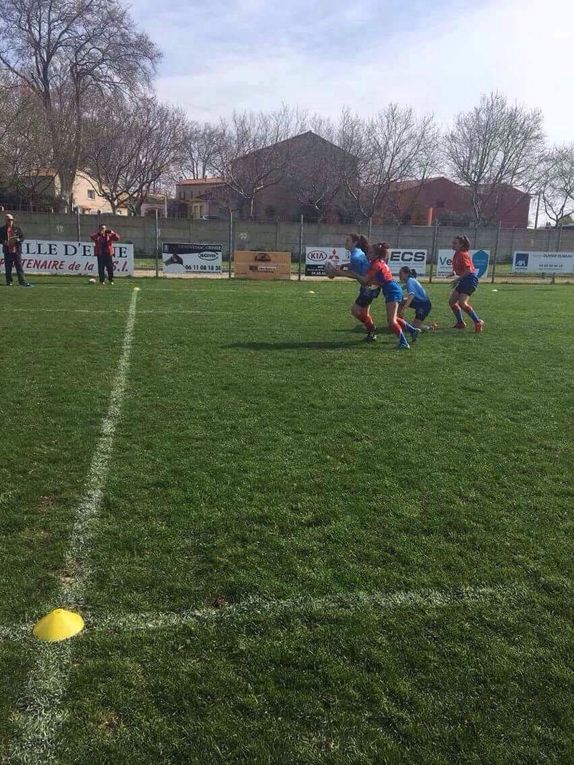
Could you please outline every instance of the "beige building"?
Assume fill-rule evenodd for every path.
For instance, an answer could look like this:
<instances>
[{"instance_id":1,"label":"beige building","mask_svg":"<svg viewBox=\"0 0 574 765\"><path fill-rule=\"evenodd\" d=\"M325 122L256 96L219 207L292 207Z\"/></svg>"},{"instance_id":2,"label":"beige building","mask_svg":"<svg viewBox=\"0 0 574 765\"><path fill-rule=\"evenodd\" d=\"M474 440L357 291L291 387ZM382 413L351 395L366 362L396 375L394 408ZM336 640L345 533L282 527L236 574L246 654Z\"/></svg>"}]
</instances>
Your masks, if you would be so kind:
<instances>
[{"instance_id":1,"label":"beige building","mask_svg":"<svg viewBox=\"0 0 574 765\"><path fill-rule=\"evenodd\" d=\"M227 217L219 193L225 189L225 182L219 178L206 178L199 179L182 180L176 184L176 200L187 207L189 217L196 219Z\"/></svg>"},{"instance_id":2,"label":"beige building","mask_svg":"<svg viewBox=\"0 0 574 765\"><path fill-rule=\"evenodd\" d=\"M80 170L76 176L72 192L72 206L79 208L82 214L112 213L112 209L109 202L97 192L97 183L86 173ZM60 196L61 186L59 177L55 170L47 169L39 171L38 176L30 179L34 184L36 194L48 199L55 199ZM115 213L119 215L127 215L128 210L124 207L119 207Z\"/></svg>"}]
</instances>

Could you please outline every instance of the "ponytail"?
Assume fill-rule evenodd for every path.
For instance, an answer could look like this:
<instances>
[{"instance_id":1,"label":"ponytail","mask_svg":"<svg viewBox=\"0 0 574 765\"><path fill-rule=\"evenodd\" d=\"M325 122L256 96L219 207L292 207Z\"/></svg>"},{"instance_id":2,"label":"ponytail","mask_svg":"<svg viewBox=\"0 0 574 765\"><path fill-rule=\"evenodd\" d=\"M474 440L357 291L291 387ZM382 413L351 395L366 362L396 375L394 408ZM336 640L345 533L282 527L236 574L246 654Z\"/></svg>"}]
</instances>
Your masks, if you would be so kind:
<instances>
[{"instance_id":1,"label":"ponytail","mask_svg":"<svg viewBox=\"0 0 574 765\"><path fill-rule=\"evenodd\" d=\"M370 247L368 240L365 236L361 235L360 234L358 241L358 245L363 252L367 255L369 251Z\"/></svg>"},{"instance_id":2,"label":"ponytail","mask_svg":"<svg viewBox=\"0 0 574 765\"><path fill-rule=\"evenodd\" d=\"M380 259L387 260L390 248L389 244L385 242L380 242L372 246L372 248L375 258Z\"/></svg>"},{"instance_id":3,"label":"ponytail","mask_svg":"<svg viewBox=\"0 0 574 765\"><path fill-rule=\"evenodd\" d=\"M417 271L414 269L409 269L409 276L415 279L417 278Z\"/></svg>"},{"instance_id":4,"label":"ponytail","mask_svg":"<svg viewBox=\"0 0 574 765\"><path fill-rule=\"evenodd\" d=\"M461 249L464 250L470 250L470 242L469 238L465 235L458 235L455 239L458 239L462 246Z\"/></svg>"}]
</instances>

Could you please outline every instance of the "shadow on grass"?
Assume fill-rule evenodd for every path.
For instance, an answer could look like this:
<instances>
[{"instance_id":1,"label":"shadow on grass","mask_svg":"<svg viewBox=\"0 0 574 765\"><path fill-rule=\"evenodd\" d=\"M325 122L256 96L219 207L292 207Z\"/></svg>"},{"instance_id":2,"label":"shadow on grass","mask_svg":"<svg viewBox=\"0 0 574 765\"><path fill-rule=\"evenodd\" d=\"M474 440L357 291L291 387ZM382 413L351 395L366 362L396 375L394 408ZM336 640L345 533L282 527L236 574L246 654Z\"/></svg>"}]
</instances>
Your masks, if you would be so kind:
<instances>
[{"instance_id":1,"label":"shadow on grass","mask_svg":"<svg viewBox=\"0 0 574 765\"><path fill-rule=\"evenodd\" d=\"M299 350L337 350L355 348L358 346L365 346L369 345L362 340L358 342L313 341L301 342L286 341L270 342L248 342L234 343L227 346L229 348L264 351Z\"/></svg>"}]
</instances>

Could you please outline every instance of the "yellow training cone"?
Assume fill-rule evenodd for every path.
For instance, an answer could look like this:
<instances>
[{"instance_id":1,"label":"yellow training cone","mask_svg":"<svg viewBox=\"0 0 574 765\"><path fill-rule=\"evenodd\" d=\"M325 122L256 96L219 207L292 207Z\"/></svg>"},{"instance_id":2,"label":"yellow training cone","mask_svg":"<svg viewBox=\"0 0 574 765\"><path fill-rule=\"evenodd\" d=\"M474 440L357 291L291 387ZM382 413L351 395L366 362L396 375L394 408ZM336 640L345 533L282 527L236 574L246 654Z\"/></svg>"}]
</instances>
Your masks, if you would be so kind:
<instances>
[{"instance_id":1,"label":"yellow training cone","mask_svg":"<svg viewBox=\"0 0 574 765\"><path fill-rule=\"evenodd\" d=\"M38 621L33 629L34 636L43 641L50 642L61 641L72 637L80 632L84 629L84 620L79 614L60 608L56 608Z\"/></svg>"}]
</instances>

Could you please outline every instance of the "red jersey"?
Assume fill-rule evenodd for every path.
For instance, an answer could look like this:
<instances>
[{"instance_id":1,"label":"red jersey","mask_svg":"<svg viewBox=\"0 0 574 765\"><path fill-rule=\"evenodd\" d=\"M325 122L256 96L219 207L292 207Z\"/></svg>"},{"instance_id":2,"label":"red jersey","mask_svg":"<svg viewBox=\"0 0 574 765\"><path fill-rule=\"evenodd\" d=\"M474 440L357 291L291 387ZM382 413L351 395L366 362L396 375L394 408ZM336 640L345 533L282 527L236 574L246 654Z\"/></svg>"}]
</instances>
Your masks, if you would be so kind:
<instances>
[{"instance_id":1,"label":"red jersey","mask_svg":"<svg viewBox=\"0 0 574 765\"><path fill-rule=\"evenodd\" d=\"M462 250L455 252L452 262L453 272L458 276L460 276L467 271L474 273L475 269L472 259L468 250Z\"/></svg>"},{"instance_id":2,"label":"red jersey","mask_svg":"<svg viewBox=\"0 0 574 765\"><path fill-rule=\"evenodd\" d=\"M381 259L373 260L367 272L366 275L370 282L375 281L379 284L382 285L393 280L393 276L389 267L385 261Z\"/></svg>"},{"instance_id":3,"label":"red jersey","mask_svg":"<svg viewBox=\"0 0 574 765\"><path fill-rule=\"evenodd\" d=\"M109 233L100 234L99 232L90 236L95 245L95 255L105 255L114 256L114 248L113 246L114 242L118 242L120 238L118 234L111 230Z\"/></svg>"}]
</instances>

